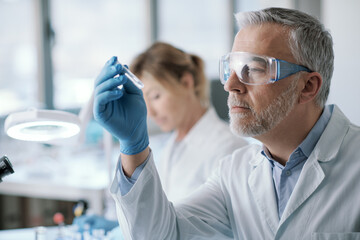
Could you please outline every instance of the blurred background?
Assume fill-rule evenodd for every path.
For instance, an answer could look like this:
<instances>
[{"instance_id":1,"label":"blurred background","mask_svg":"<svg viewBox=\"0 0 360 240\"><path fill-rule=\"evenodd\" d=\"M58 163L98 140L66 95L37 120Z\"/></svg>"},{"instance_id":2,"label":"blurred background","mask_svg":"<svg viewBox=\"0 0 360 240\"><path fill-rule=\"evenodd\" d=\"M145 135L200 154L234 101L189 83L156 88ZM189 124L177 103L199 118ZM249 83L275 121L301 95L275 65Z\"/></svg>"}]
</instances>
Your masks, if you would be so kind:
<instances>
[{"instance_id":1,"label":"blurred background","mask_svg":"<svg viewBox=\"0 0 360 240\"><path fill-rule=\"evenodd\" d=\"M94 212L101 213L106 189L109 183L108 170L101 161L104 155L103 133L100 127L92 120L88 125L85 143L81 146L57 146L13 140L6 136L3 130L4 119L10 113L31 108L57 109L77 113L88 101L92 92L94 79L106 61L112 56L118 56L120 62L126 64L155 41L164 41L200 56L205 60L207 76L210 82L212 101L218 113L222 118L227 119L226 95L218 80L218 59L231 50L232 42L237 29L234 19L234 13L268 7L284 7L302 10L320 19L333 36L335 53L335 67L329 99L328 103L336 103L355 124L360 125L359 96L360 76L354 71L358 67L355 60L360 56L360 13L360 1L356 0L184 0L38 0L0 0L0 155L7 155L13 163L15 172L14 176L9 176L0 186L0 229L18 228L53 224L52 215L57 211L64 212L67 223L72 221L72 207L80 199L86 199ZM115 145L113 158L116 162L117 150ZM153 132L157 131L155 126L150 125Z\"/></svg>"}]
</instances>

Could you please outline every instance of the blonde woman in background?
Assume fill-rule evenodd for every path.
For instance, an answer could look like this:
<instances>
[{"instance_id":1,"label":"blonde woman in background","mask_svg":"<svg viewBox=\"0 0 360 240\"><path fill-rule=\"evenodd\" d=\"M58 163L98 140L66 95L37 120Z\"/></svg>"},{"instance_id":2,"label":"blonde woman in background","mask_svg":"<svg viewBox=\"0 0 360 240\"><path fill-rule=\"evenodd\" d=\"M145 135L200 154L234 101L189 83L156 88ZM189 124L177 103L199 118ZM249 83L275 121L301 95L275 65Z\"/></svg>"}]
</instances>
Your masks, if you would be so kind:
<instances>
[{"instance_id":1,"label":"blonde woman in background","mask_svg":"<svg viewBox=\"0 0 360 240\"><path fill-rule=\"evenodd\" d=\"M235 150L247 144L245 140L232 134L227 123L219 118L214 108L210 105L208 82L205 76L203 60L195 55L189 54L169 44L157 42L135 58L130 66L130 70L144 82L143 94L146 102L148 116L158 125L163 132L170 132L170 137L159 147L155 147L151 150L160 158L156 161L160 177L166 194L171 202L176 202L185 197L206 181L210 174L215 169L222 157L230 154ZM107 206L108 211L113 209L113 220L108 220L99 216L90 216L77 219L76 223L82 228L85 224L89 224L91 229L100 228L110 230L117 225L115 207L115 206ZM111 239L121 239L121 232L118 226L109 234ZM150 147L159 145L155 137L150 136Z\"/></svg>"},{"instance_id":2,"label":"blonde woman in background","mask_svg":"<svg viewBox=\"0 0 360 240\"><path fill-rule=\"evenodd\" d=\"M157 166L164 190L169 199L175 202L189 194L203 183L215 168L221 158L247 143L245 140L232 134L227 123L220 119L210 104L208 86L208 81L205 76L203 60L195 55L187 53L169 44L159 42L154 44L144 52L134 59L129 69L142 80L144 84L143 92L146 103L148 116L165 132L173 131L161 151ZM154 148L154 155L159 155ZM150 136L150 147L152 145Z\"/></svg>"}]
</instances>

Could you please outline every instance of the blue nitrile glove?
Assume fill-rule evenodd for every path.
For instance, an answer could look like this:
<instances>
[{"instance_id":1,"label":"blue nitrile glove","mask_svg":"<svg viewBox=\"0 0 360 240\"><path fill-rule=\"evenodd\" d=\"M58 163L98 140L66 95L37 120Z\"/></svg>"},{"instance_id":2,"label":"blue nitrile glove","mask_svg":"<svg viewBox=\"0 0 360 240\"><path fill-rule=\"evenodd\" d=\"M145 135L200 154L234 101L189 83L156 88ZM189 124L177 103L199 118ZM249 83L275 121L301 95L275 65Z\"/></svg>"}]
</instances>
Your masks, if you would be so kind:
<instances>
[{"instance_id":1,"label":"blue nitrile glove","mask_svg":"<svg viewBox=\"0 0 360 240\"><path fill-rule=\"evenodd\" d=\"M82 232L87 229L85 229L85 225L88 225L90 233L91 233L93 229L102 229L106 232L110 231L119 225L117 221L108 220L101 216L95 215L84 215L74 218L72 225L74 225L78 226L78 232Z\"/></svg>"},{"instance_id":2,"label":"blue nitrile glove","mask_svg":"<svg viewBox=\"0 0 360 240\"><path fill-rule=\"evenodd\" d=\"M124 74L122 65L118 63L116 57L112 57L105 65L95 82L94 108L93 111L95 120L120 141L120 151L127 155L133 155L141 152L149 145L149 141L147 129L147 114L146 105L144 100L142 91L135 86ZM120 85L124 85L122 89L116 87ZM114 78L118 74L120 75Z\"/></svg>"}]
</instances>

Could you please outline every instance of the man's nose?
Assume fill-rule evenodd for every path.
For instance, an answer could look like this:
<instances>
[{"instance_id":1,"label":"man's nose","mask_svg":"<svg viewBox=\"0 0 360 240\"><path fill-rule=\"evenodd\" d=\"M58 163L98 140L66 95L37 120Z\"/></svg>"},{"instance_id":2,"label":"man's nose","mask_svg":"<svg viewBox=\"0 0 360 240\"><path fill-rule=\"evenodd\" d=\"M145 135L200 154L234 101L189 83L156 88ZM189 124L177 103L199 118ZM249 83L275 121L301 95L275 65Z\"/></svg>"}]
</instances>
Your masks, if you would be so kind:
<instances>
[{"instance_id":1,"label":"man's nose","mask_svg":"<svg viewBox=\"0 0 360 240\"><path fill-rule=\"evenodd\" d=\"M224 85L224 90L228 92L234 92L242 93L246 92L246 84L242 83L239 79L235 72L232 72L229 78Z\"/></svg>"}]
</instances>

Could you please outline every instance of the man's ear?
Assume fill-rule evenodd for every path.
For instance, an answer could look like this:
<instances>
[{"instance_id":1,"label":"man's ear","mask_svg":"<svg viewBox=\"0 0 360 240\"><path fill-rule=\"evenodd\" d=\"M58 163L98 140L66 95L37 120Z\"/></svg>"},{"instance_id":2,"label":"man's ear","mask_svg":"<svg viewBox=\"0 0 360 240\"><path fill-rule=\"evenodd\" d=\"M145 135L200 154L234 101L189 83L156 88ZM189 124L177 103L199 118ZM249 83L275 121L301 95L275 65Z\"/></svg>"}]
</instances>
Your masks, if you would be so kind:
<instances>
[{"instance_id":1,"label":"man's ear","mask_svg":"<svg viewBox=\"0 0 360 240\"><path fill-rule=\"evenodd\" d=\"M313 72L309 73L306 73L305 76L299 81L303 81L303 86L299 99L299 103L306 103L311 101L314 100L318 93L322 85L322 79L321 75L317 72Z\"/></svg>"},{"instance_id":2,"label":"man's ear","mask_svg":"<svg viewBox=\"0 0 360 240\"><path fill-rule=\"evenodd\" d=\"M183 87L187 89L193 89L195 84L194 81L193 75L189 72L185 72L185 74L184 72L180 79L180 82Z\"/></svg>"}]
</instances>

